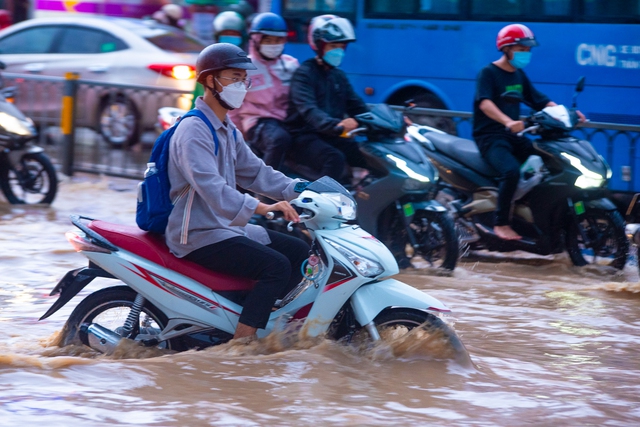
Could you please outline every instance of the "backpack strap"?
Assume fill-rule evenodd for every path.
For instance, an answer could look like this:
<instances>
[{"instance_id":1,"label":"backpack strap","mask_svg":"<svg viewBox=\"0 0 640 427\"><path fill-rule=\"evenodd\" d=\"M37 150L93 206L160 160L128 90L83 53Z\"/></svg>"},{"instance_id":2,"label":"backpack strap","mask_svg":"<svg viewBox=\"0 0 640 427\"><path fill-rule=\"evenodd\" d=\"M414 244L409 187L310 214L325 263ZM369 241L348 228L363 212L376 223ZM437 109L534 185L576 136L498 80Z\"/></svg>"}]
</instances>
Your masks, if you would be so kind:
<instances>
[{"instance_id":1,"label":"backpack strap","mask_svg":"<svg viewBox=\"0 0 640 427\"><path fill-rule=\"evenodd\" d=\"M215 147L214 151L216 156L218 154L219 140L216 132L209 120L204 113L200 110L194 108L181 117L180 121L181 120L187 117L197 117L201 119L209 128L213 136ZM234 140L235 138L235 128L234 130Z\"/></svg>"}]
</instances>

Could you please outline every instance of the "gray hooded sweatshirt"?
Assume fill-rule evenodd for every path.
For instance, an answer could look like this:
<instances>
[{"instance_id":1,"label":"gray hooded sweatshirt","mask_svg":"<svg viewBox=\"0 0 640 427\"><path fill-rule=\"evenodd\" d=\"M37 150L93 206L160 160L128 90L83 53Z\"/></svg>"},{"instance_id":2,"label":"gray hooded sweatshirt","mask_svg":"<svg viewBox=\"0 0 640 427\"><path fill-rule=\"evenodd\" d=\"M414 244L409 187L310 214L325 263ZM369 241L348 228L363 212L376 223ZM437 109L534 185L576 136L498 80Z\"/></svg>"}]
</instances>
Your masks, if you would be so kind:
<instances>
[{"instance_id":1,"label":"gray hooded sweatshirt","mask_svg":"<svg viewBox=\"0 0 640 427\"><path fill-rule=\"evenodd\" d=\"M168 173L171 186L170 196L174 204L166 230L166 242L172 253L178 257L183 257L195 250L233 237L244 236L265 245L270 243L266 229L248 223L259 203L253 196L239 192L235 186L278 200L291 200L296 197L294 187L298 180L294 180L268 166L250 150L241 134L227 116L224 125L202 98L197 98L195 107L203 112L210 121L218 136L219 144L217 156L213 137L208 127L199 117L189 117L181 121L170 142Z\"/></svg>"}]
</instances>

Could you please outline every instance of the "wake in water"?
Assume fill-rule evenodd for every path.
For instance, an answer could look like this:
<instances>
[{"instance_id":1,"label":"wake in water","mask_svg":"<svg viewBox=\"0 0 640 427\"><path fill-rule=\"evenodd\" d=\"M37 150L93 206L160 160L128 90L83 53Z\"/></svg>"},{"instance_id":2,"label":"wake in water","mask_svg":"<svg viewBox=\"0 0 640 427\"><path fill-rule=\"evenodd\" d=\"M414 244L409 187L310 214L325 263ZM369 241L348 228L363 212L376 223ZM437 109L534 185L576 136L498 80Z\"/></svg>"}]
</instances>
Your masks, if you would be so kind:
<instances>
[{"instance_id":1,"label":"wake in water","mask_svg":"<svg viewBox=\"0 0 640 427\"><path fill-rule=\"evenodd\" d=\"M252 357L296 351L324 351L328 348L340 350L354 356L374 361L419 360L453 362L465 368L472 367L470 356L449 325L445 324L441 327L416 327L412 329L402 326L387 327L380 330L381 342L371 342L367 331L361 330L354 333L349 342L345 339L337 341L316 337L309 337L294 324L284 330L273 333L261 339L245 340L233 340L227 343L203 349L199 352L221 358ZM36 354L26 355L15 353L8 348L5 354L0 353L0 365L19 366L28 366L42 368L62 368L77 364L98 363L102 361L132 359L148 359L175 355L175 351L143 346L133 340L123 339L111 354L106 355L84 345L76 344L60 347L65 331L59 331L40 342L41 350ZM194 354L197 350L190 350L182 353Z\"/></svg>"}]
</instances>

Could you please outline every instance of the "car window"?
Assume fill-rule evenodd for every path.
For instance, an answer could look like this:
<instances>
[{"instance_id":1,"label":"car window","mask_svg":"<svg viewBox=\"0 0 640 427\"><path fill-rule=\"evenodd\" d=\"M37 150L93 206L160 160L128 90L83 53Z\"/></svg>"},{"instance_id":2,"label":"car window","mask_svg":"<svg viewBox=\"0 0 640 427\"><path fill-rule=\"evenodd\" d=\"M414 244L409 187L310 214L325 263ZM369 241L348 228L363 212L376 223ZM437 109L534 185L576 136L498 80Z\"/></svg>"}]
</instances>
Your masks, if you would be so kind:
<instances>
[{"instance_id":1,"label":"car window","mask_svg":"<svg viewBox=\"0 0 640 427\"><path fill-rule=\"evenodd\" d=\"M165 26L145 27L141 27L131 29L138 35L144 38L159 48L167 51L181 53L198 53L208 45L203 42L190 36L179 30L175 30L170 27Z\"/></svg>"},{"instance_id":2,"label":"car window","mask_svg":"<svg viewBox=\"0 0 640 427\"><path fill-rule=\"evenodd\" d=\"M0 40L0 54L29 54L48 53L52 45L54 39L59 30L58 26L37 26L39 27L30 28L8 35Z\"/></svg>"},{"instance_id":3,"label":"car window","mask_svg":"<svg viewBox=\"0 0 640 427\"><path fill-rule=\"evenodd\" d=\"M90 54L94 54L111 52L126 49L127 45L123 41L112 35L104 31L95 29L80 27L70 27L65 27L56 51L57 53Z\"/></svg>"}]
</instances>

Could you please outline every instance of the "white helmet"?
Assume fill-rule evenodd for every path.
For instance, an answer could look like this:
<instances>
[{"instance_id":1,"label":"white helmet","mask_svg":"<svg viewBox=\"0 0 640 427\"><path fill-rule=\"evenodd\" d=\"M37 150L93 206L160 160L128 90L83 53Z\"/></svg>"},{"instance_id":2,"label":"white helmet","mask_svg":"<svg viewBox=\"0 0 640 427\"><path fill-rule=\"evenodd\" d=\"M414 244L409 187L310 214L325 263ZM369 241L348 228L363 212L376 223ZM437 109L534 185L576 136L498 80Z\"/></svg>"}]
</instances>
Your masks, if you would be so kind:
<instances>
[{"instance_id":1,"label":"white helmet","mask_svg":"<svg viewBox=\"0 0 640 427\"><path fill-rule=\"evenodd\" d=\"M175 4L167 4L163 6L162 6L161 10L165 13L165 15L177 21L181 19L183 15L183 11L181 7L179 5Z\"/></svg>"},{"instance_id":2,"label":"white helmet","mask_svg":"<svg viewBox=\"0 0 640 427\"><path fill-rule=\"evenodd\" d=\"M338 42L343 42L347 43L356 41L355 33L352 25L347 19L339 17L335 15L328 14L314 17L310 24L308 32L308 43L314 51L319 51L325 43Z\"/></svg>"}]
</instances>

